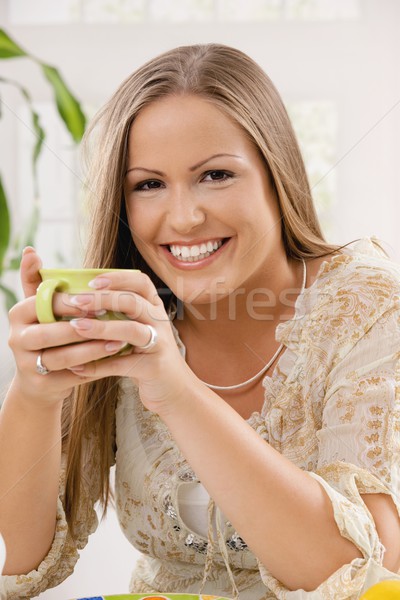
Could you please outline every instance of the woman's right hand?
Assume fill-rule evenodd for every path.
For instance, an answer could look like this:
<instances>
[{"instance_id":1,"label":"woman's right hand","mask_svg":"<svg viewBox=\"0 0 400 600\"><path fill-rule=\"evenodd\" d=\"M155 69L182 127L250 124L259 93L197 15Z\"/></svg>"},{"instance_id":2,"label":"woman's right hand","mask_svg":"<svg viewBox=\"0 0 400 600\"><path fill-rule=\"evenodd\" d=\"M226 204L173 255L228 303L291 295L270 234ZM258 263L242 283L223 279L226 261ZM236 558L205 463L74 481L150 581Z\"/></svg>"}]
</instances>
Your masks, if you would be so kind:
<instances>
[{"instance_id":1,"label":"woman's right hand","mask_svg":"<svg viewBox=\"0 0 400 600\"><path fill-rule=\"evenodd\" d=\"M84 341L65 320L41 325L37 320L35 301L36 290L41 282L39 271L42 262L33 248L29 247L24 250L20 267L21 280L25 298L11 309L9 314L10 328L9 345L14 355L16 366L16 373L11 387L19 398L43 407L61 403L70 393L75 386L92 380L80 377L70 369L78 365L115 354L119 348L108 351L104 348L107 342L100 340ZM63 316L78 317L83 316L84 308L73 307L64 294L55 294L53 308L56 315ZM46 375L39 374L36 370L36 362L40 352L42 363L50 372Z\"/></svg>"}]
</instances>

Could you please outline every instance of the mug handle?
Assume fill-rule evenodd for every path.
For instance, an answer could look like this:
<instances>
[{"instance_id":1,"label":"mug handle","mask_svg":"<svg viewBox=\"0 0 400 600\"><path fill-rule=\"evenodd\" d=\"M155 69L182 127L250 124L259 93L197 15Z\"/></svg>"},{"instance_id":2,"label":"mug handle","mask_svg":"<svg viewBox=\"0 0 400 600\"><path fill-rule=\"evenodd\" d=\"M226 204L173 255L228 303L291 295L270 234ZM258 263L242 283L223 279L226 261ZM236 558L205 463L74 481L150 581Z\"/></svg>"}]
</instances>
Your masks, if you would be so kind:
<instances>
[{"instance_id":1,"label":"mug handle","mask_svg":"<svg viewBox=\"0 0 400 600\"><path fill-rule=\"evenodd\" d=\"M62 280L58 279L49 279L42 282L37 289L36 296L36 312L39 323L51 323L56 322L52 307L52 302L54 293L58 287L62 284Z\"/></svg>"}]
</instances>

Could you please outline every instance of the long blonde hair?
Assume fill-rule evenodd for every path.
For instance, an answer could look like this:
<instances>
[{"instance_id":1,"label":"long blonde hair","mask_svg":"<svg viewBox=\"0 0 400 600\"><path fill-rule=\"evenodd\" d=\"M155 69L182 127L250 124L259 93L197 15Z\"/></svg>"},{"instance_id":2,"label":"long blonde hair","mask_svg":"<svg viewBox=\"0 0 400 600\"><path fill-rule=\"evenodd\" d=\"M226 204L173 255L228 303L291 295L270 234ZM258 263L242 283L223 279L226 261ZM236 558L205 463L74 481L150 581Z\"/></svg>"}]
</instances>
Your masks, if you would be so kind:
<instances>
[{"instance_id":1,"label":"long blonde hair","mask_svg":"<svg viewBox=\"0 0 400 600\"><path fill-rule=\"evenodd\" d=\"M97 113L86 134L85 145L91 157L88 167L88 193L91 203L91 223L85 265L92 267L139 268L151 277L157 288L166 287L144 261L134 246L127 221L123 191L123 185L126 167L128 134L133 121L141 109L157 99L170 95L186 94L203 97L223 111L239 124L258 148L264 160L274 186L281 216L282 236L287 255L295 259L319 257L334 252L337 248L326 243L318 222L304 165L295 135L282 100L269 78L255 62L239 50L218 44L183 46L167 52L145 64L125 80L106 105ZM115 409L118 396L118 379L109 377L97 382L79 386L65 404L63 423L64 444L67 455L67 468L65 502L67 517L72 531L80 496L85 444L92 444L91 453L95 455L100 478L99 495L105 512L110 493L109 482L109 470L115 452Z\"/></svg>"}]
</instances>

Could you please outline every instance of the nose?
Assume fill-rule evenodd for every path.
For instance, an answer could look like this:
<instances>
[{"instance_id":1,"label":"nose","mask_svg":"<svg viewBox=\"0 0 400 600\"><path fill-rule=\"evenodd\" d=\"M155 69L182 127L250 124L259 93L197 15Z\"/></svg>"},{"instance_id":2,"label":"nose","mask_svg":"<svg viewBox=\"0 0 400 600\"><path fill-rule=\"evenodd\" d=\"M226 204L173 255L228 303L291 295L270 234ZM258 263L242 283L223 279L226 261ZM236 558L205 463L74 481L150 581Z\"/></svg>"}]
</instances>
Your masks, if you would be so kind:
<instances>
[{"instance_id":1,"label":"nose","mask_svg":"<svg viewBox=\"0 0 400 600\"><path fill-rule=\"evenodd\" d=\"M176 232L182 234L187 234L205 222L206 218L206 214L204 209L201 205L198 198L188 190L184 190L180 189L173 192L168 201L167 224Z\"/></svg>"}]
</instances>

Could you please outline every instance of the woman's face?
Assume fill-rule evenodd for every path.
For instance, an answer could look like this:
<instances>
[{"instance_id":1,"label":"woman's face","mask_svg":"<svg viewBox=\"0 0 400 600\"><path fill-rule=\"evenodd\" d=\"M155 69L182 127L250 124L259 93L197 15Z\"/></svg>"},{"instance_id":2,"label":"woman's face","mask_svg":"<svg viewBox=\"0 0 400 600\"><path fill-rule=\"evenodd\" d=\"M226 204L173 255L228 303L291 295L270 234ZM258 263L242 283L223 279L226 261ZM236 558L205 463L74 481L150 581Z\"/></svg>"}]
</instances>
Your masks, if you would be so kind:
<instances>
[{"instance_id":1,"label":"woman's face","mask_svg":"<svg viewBox=\"0 0 400 600\"><path fill-rule=\"evenodd\" d=\"M124 188L128 219L134 243L149 266L184 303L203 304L218 300L234 292L243 294L248 290L268 285L269 274L278 268L280 258L284 255L281 239L281 226L279 212L266 169L257 149L240 127L213 104L198 96L169 96L153 103L140 112L130 129L127 168Z\"/></svg>"}]
</instances>

